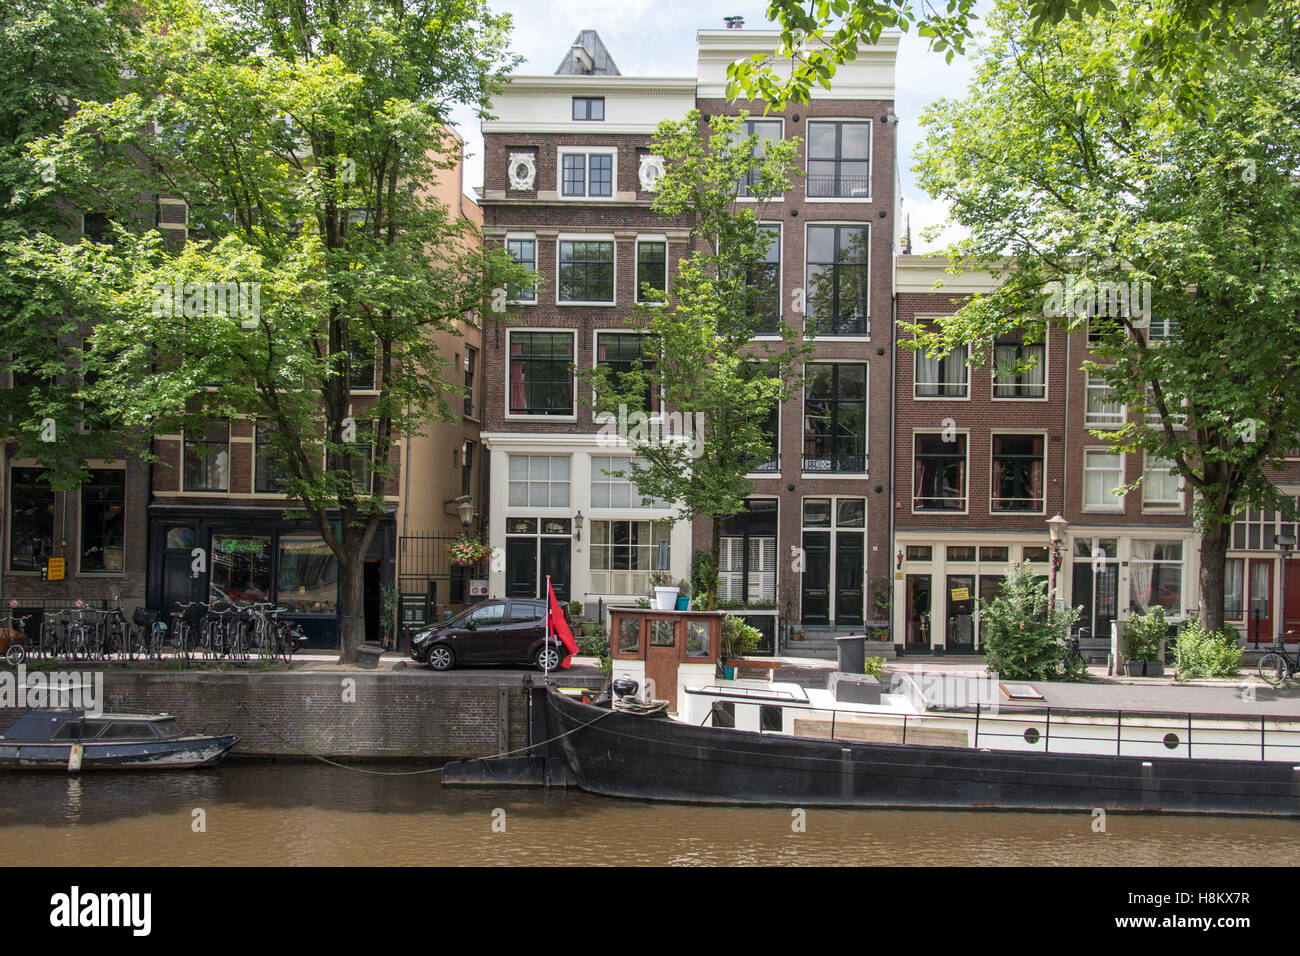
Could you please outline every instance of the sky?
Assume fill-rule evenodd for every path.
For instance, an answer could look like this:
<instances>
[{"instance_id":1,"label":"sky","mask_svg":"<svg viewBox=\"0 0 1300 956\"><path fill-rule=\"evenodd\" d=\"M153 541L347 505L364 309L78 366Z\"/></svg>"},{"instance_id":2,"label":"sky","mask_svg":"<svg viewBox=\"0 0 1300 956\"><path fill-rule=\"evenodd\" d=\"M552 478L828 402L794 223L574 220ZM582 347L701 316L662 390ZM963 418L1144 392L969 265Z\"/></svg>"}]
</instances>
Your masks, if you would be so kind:
<instances>
[{"instance_id":1,"label":"sky","mask_svg":"<svg viewBox=\"0 0 1300 956\"><path fill-rule=\"evenodd\" d=\"M695 71L695 30L722 29L724 16L743 15L746 29L768 29L766 3L707 0L498 0L490 5L494 11L511 13L514 21L512 49L527 58L517 71L526 74L553 74L580 30L596 29L623 75L658 76L692 76ZM960 55L947 65L942 54L928 52L926 42L911 33L902 36L897 64L895 111L899 117L899 175L902 183L903 215L909 218L916 252L937 249L961 232L949 227L937 241L925 242L921 230L946 219L946 208L930 199L917 185L911 166L923 134L918 119L928 104L942 97L959 98L965 93L972 73L968 60ZM466 139L465 187L468 194L482 184L482 142L478 120L467 107L453 113L459 133Z\"/></svg>"}]
</instances>

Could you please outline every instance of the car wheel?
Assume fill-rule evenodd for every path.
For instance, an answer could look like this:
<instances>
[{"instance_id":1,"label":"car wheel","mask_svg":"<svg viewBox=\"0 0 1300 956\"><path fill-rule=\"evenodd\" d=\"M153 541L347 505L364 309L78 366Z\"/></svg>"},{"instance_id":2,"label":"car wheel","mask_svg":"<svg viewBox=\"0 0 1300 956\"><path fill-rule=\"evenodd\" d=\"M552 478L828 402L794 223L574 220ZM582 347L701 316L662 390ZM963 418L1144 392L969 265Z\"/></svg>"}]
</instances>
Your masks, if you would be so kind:
<instances>
[{"instance_id":1,"label":"car wheel","mask_svg":"<svg viewBox=\"0 0 1300 956\"><path fill-rule=\"evenodd\" d=\"M534 662L538 669L545 670L556 670L560 667L561 657L557 649L553 646L548 645L542 648L537 652Z\"/></svg>"},{"instance_id":2,"label":"car wheel","mask_svg":"<svg viewBox=\"0 0 1300 956\"><path fill-rule=\"evenodd\" d=\"M436 645L428 652L427 663L432 670L439 671L451 669L455 662L455 655L451 649L443 645Z\"/></svg>"}]
</instances>

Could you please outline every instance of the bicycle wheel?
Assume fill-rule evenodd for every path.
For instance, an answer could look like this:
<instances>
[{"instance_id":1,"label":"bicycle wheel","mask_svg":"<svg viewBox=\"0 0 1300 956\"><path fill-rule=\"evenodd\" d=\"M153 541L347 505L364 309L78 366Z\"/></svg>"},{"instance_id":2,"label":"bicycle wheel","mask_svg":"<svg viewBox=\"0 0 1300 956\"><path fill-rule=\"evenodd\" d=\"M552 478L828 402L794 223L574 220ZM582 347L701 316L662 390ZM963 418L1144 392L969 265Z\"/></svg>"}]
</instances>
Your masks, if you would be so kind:
<instances>
[{"instance_id":1,"label":"bicycle wheel","mask_svg":"<svg viewBox=\"0 0 1300 956\"><path fill-rule=\"evenodd\" d=\"M22 644L16 643L11 643L7 649L5 655L6 661L12 666L16 667L24 662L26 658L26 651Z\"/></svg>"},{"instance_id":2,"label":"bicycle wheel","mask_svg":"<svg viewBox=\"0 0 1300 956\"><path fill-rule=\"evenodd\" d=\"M1283 653L1271 652L1261 657L1258 666L1259 677L1274 687L1281 685L1290 675L1291 670L1289 661Z\"/></svg>"}]
</instances>

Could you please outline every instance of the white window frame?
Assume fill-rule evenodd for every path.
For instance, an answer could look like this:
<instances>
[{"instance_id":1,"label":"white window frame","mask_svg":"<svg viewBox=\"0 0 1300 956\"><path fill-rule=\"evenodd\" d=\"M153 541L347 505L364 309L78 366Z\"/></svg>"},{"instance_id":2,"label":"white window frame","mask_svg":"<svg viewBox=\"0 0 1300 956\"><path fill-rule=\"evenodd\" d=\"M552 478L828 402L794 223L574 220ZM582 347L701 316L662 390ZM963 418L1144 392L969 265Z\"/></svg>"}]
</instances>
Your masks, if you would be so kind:
<instances>
[{"instance_id":1,"label":"white window frame","mask_svg":"<svg viewBox=\"0 0 1300 956\"><path fill-rule=\"evenodd\" d=\"M805 184L803 202L808 203L873 203L875 165L873 156L875 141L875 125L872 118L857 116L818 116L809 117L805 125L805 135L803 144ZM868 195L864 197L812 197L807 195L807 180L811 135L807 127L819 123L858 123L866 126L868 131L868 139L866 160L868 167L867 175Z\"/></svg>"},{"instance_id":2,"label":"white window frame","mask_svg":"<svg viewBox=\"0 0 1300 956\"><path fill-rule=\"evenodd\" d=\"M988 512L989 516L1046 515L1046 503L1048 479L1048 458L1049 436L1045 431L1032 429L1026 430L995 428L990 430L989 441L989 491ZM1042 441L1042 469L1040 493L1041 507L1037 510L995 510L993 504L997 497L994 483L996 476L994 457L994 440L1001 436L1041 437Z\"/></svg>"},{"instance_id":3,"label":"white window frame","mask_svg":"<svg viewBox=\"0 0 1300 956\"><path fill-rule=\"evenodd\" d=\"M575 147L561 147L557 149L556 170L556 195L559 200L567 202L612 202L618 196L618 147ZM580 195L565 195L563 191L564 179L564 156L581 155L588 157L595 155L607 155L611 157L611 187L609 196L590 196L590 159L584 160L584 193Z\"/></svg>"},{"instance_id":4,"label":"white window frame","mask_svg":"<svg viewBox=\"0 0 1300 956\"><path fill-rule=\"evenodd\" d=\"M574 456L570 454L559 454L524 452L508 452L506 464L506 505L508 513L525 514L544 514L550 516L556 514L571 515L573 511L574 493ZM531 476L531 458L548 458L548 473L551 467L550 459L563 459L569 462L567 486L568 490L568 502L561 505L510 504L510 485L519 481L511 478L511 459L522 458L529 461L529 477L522 482L527 486L533 484ZM548 477L545 482L548 486L548 502L552 497L550 486L562 483ZM528 487L528 501L531 502L531 487Z\"/></svg>"},{"instance_id":5,"label":"white window frame","mask_svg":"<svg viewBox=\"0 0 1300 956\"><path fill-rule=\"evenodd\" d=\"M555 305L560 306L575 306L612 308L617 307L619 274L618 261L618 243L612 233L600 234L562 233L555 239ZM561 262L559 247L563 242L596 242L609 243L612 247L612 263L613 267L612 286L612 300L606 301L564 300L560 298L561 290L560 274Z\"/></svg>"},{"instance_id":6,"label":"white window frame","mask_svg":"<svg viewBox=\"0 0 1300 956\"><path fill-rule=\"evenodd\" d=\"M989 376L990 400L997 403L1014 402L1047 402L1051 397L1052 378L1050 373L1051 345L1048 336L1040 343L1027 343L1022 340L1018 343L1013 343L1012 336L1003 339L1005 344L1018 344L1022 346L1042 346L1042 361L1043 379L1041 385L1043 394L1039 396L997 396L998 380L996 363L993 359L998 340L995 336L990 352ZM1019 387L1028 387L1028 384L1023 384Z\"/></svg>"},{"instance_id":7,"label":"white window frame","mask_svg":"<svg viewBox=\"0 0 1300 956\"><path fill-rule=\"evenodd\" d=\"M644 243L661 243L664 247L664 283L662 291L667 295L669 286L669 268L670 258L669 249L670 245L667 236L662 234L638 234L635 241L632 266L633 270L633 302L642 305L665 305L666 301L653 302L640 299L640 292L641 278L639 274L639 267L640 263L639 252L640 246Z\"/></svg>"},{"instance_id":8,"label":"white window frame","mask_svg":"<svg viewBox=\"0 0 1300 956\"><path fill-rule=\"evenodd\" d=\"M1147 495L1149 485L1146 477L1154 472L1166 472L1177 465L1171 460L1163 467L1153 468L1153 464L1161 462L1166 460L1154 456L1149 452L1144 452L1143 467L1142 496L1142 508L1144 512L1182 513L1185 507L1185 483L1180 476L1169 476L1178 480L1178 493L1175 499L1149 499Z\"/></svg>"},{"instance_id":9,"label":"white window frame","mask_svg":"<svg viewBox=\"0 0 1300 956\"><path fill-rule=\"evenodd\" d=\"M646 497L638 489L630 474L622 478L604 474L605 468L597 466L597 461L609 460L609 471L629 470L632 462L636 461L643 466L647 464L643 459L637 459L633 456L614 454L597 454L593 451L588 456L590 506L594 520L620 516L630 512L637 512L639 521L641 513L652 512L665 516L672 511L667 502ZM629 489L629 502L636 501L627 505L599 505L595 503L594 488L598 484L610 484L611 490L616 485L627 485Z\"/></svg>"},{"instance_id":10,"label":"white window frame","mask_svg":"<svg viewBox=\"0 0 1300 956\"><path fill-rule=\"evenodd\" d=\"M917 394L918 387L921 383L919 376L919 363L923 358L929 360L920 350L914 351L913 374L913 400L926 402L941 401L964 401L969 402L971 398L971 365L969 359L970 350L968 345L957 346L965 351L964 363L966 374L964 388L965 392L962 396L921 395ZM941 386L952 384L938 381L933 383L924 383ZM951 358L955 351L947 354L941 361Z\"/></svg>"},{"instance_id":11,"label":"white window frame","mask_svg":"<svg viewBox=\"0 0 1300 956\"><path fill-rule=\"evenodd\" d=\"M1095 375L1091 372L1085 372L1085 392L1084 415L1085 427L1092 429L1119 429L1126 423L1127 415L1126 404L1113 402L1103 404L1119 404L1118 419L1094 420L1090 407L1090 397L1094 391L1114 392L1114 386L1099 376Z\"/></svg>"},{"instance_id":12,"label":"white window frame","mask_svg":"<svg viewBox=\"0 0 1300 956\"><path fill-rule=\"evenodd\" d=\"M1104 447L1094 447L1083 448L1081 495L1081 508L1082 512L1120 514L1124 512L1126 495L1115 495L1107 493L1116 503L1106 504L1090 503L1088 499L1088 472L1097 471L1113 472L1115 469L1111 467L1104 468L1089 466L1089 454L1101 454L1119 457L1119 481L1114 487L1123 487L1126 481L1126 455Z\"/></svg>"},{"instance_id":13,"label":"white window frame","mask_svg":"<svg viewBox=\"0 0 1300 956\"><path fill-rule=\"evenodd\" d=\"M573 422L577 421L576 404L577 379L574 374L571 392L571 413L567 415L545 415L515 414L510 412L510 385L511 335L517 332L528 333L566 333L571 335L573 343L574 364L577 359L577 331L573 329L546 327L535 327L510 328L505 331L507 335L505 361L505 371L502 395L506 420L519 421L548 421Z\"/></svg>"},{"instance_id":14,"label":"white window frame","mask_svg":"<svg viewBox=\"0 0 1300 956\"><path fill-rule=\"evenodd\" d=\"M533 285L533 294L531 299L512 298L507 300L507 304L520 305L536 305L538 301L537 287L540 276L540 246L535 233L519 232L508 232L505 237L504 244L505 251L509 252L509 242L514 241L531 241L533 245L533 273L535 277Z\"/></svg>"},{"instance_id":15,"label":"white window frame","mask_svg":"<svg viewBox=\"0 0 1300 956\"><path fill-rule=\"evenodd\" d=\"M918 437L942 436L944 430L933 428L919 428L913 430L910 441L909 456L910 463L908 492L911 503L911 513L915 515L969 515L972 496L971 489L972 484L971 465L971 437L969 429L954 429L954 436L963 436L965 445L964 460L964 478L965 484L964 505L963 509L932 509L918 508L915 484L916 472L916 441Z\"/></svg>"}]
</instances>

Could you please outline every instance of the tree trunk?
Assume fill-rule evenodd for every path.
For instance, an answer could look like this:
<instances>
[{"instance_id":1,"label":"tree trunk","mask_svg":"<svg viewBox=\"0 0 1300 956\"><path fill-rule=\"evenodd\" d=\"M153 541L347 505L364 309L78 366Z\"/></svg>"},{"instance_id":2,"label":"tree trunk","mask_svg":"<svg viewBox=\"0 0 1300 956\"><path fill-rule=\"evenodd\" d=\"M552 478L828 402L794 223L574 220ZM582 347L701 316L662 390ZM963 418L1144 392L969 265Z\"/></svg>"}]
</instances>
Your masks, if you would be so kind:
<instances>
[{"instance_id":1,"label":"tree trunk","mask_svg":"<svg viewBox=\"0 0 1300 956\"><path fill-rule=\"evenodd\" d=\"M1207 630L1216 631L1224 626L1224 592L1226 556L1232 526L1222 522L1214 522L1212 526L1204 530L1201 537L1201 553L1199 577L1200 591L1200 606L1199 621Z\"/></svg>"},{"instance_id":2,"label":"tree trunk","mask_svg":"<svg viewBox=\"0 0 1300 956\"><path fill-rule=\"evenodd\" d=\"M346 559L339 560L339 571L341 580L339 609L340 663L355 663L357 659L357 649L365 640L364 593L364 561L360 552L350 552Z\"/></svg>"}]
</instances>

